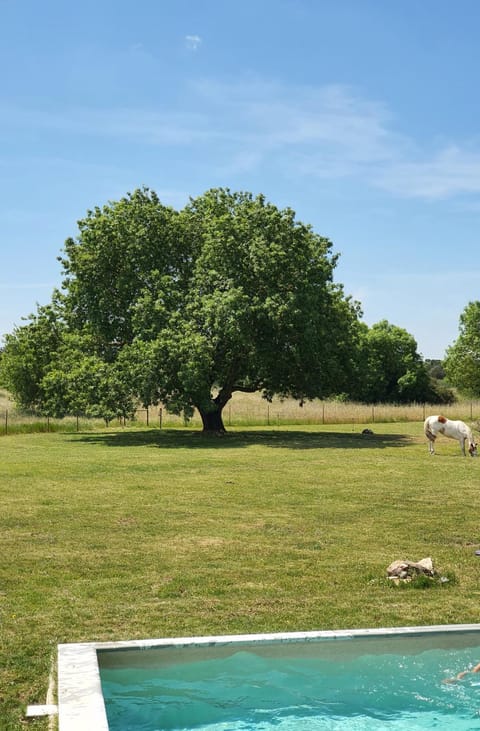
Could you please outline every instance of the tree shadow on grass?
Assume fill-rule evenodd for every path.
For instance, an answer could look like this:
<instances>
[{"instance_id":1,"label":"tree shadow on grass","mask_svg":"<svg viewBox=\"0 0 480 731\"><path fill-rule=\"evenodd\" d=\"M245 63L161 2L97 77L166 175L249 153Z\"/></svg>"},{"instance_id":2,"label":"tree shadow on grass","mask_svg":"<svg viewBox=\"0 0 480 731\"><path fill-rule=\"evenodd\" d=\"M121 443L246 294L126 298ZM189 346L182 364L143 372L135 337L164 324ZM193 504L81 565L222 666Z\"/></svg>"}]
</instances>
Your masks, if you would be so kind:
<instances>
[{"instance_id":1,"label":"tree shadow on grass","mask_svg":"<svg viewBox=\"0 0 480 731\"><path fill-rule=\"evenodd\" d=\"M191 430L178 430L160 430L102 433L85 433L76 437L76 440L91 444L101 444L111 447L133 447L207 449L239 448L260 445L271 448L286 448L302 450L309 449L382 449L390 447L404 447L412 444L411 437L401 434L381 434L365 435L358 433L295 431L286 431L264 430L227 432L223 435L213 435Z\"/></svg>"}]
</instances>

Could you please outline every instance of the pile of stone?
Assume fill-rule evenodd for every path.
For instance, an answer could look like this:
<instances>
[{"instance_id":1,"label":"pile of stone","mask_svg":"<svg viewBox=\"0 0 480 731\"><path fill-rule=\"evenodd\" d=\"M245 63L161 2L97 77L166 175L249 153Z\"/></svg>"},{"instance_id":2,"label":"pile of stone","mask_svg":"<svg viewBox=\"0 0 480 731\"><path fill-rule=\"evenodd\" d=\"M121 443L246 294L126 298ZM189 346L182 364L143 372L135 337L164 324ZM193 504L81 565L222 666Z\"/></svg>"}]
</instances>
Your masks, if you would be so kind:
<instances>
[{"instance_id":1,"label":"pile of stone","mask_svg":"<svg viewBox=\"0 0 480 731\"><path fill-rule=\"evenodd\" d=\"M397 560L390 564L387 569L387 577L396 583L402 582L408 582L420 575L424 575L433 578L435 574L433 563L431 558L424 558L417 562L414 562L406 560Z\"/></svg>"}]
</instances>

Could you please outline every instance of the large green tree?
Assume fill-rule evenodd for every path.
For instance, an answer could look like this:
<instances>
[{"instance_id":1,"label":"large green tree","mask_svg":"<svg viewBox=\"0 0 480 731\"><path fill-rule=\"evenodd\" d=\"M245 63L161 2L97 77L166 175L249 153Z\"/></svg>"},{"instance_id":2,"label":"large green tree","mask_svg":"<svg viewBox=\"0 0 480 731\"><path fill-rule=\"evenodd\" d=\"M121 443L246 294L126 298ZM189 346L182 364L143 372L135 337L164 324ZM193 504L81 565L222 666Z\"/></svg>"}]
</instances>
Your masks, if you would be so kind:
<instances>
[{"instance_id":1,"label":"large green tree","mask_svg":"<svg viewBox=\"0 0 480 731\"><path fill-rule=\"evenodd\" d=\"M480 397L480 301L469 302L460 317L459 330L459 337L452 346L447 349L446 357L443 363L446 376L449 382L465 394L476 398Z\"/></svg>"},{"instance_id":2,"label":"large green tree","mask_svg":"<svg viewBox=\"0 0 480 731\"><path fill-rule=\"evenodd\" d=\"M362 374L360 392L364 401L373 403L380 402L406 403L416 401L435 401L439 398L434 392L427 369L417 349L417 344L413 336L404 329L390 323L386 320L383 320L364 330L362 342L361 370Z\"/></svg>"},{"instance_id":3,"label":"large green tree","mask_svg":"<svg viewBox=\"0 0 480 731\"><path fill-rule=\"evenodd\" d=\"M101 361L119 393L125 393L125 385L147 405L161 401L171 412L189 415L197 408L206 431L223 431L222 410L235 391L261 391L267 399L276 394L303 399L348 391L355 367L359 334L358 305L345 296L342 287L332 281L337 259L330 242L299 221L291 209L280 210L260 196L220 189L210 190L179 211L162 205L155 193L144 188L90 212L79 223L78 237L66 240L62 262L65 274L61 298L61 317L83 365L76 367L77 380L67 379L68 337L44 374L44 394L57 411L69 409L75 393L76 409L81 402L80 390L96 400L101 385L85 375L89 368L98 371Z\"/></svg>"}]
</instances>

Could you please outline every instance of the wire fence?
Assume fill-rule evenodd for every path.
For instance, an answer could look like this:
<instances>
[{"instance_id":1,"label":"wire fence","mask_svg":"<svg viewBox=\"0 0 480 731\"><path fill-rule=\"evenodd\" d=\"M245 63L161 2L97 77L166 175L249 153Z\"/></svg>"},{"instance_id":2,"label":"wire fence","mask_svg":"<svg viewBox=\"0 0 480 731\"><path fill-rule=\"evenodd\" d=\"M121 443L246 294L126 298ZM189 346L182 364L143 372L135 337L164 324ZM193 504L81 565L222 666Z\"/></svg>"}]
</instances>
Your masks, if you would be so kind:
<instances>
[{"instance_id":1,"label":"wire fence","mask_svg":"<svg viewBox=\"0 0 480 731\"><path fill-rule=\"evenodd\" d=\"M430 414L441 413L448 418L478 423L480 419L480 401L464 401L442 406L421 403L405 405L383 404L363 404L348 402L314 400L307 402L302 406L290 399L285 400L275 399L269 403L256 394L234 396L223 410L223 420L226 427L264 426L269 427L294 425L337 424L366 425L376 423L422 421ZM0 436L17 433L54 432L76 432L103 429L107 426L102 419L80 416L69 416L59 419L43 416L27 415L12 408L0 409ZM197 410L190 420L171 414L161 405L137 409L133 419L117 418L109 423L108 428L150 428L161 429L184 428L201 429L202 422Z\"/></svg>"}]
</instances>

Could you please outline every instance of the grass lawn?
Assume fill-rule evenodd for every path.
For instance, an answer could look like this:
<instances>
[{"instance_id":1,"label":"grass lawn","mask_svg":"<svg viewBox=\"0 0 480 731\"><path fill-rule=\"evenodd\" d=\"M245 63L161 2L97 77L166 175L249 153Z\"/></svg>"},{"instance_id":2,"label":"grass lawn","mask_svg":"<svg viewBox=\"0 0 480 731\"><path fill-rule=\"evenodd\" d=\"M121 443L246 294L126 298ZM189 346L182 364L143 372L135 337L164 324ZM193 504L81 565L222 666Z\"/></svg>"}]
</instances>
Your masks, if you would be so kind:
<instances>
[{"instance_id":1,"label":"grass lawn","mask_svg":"<svg viewBox=\"0 0 480 731\"><path fill-rule=\"evenodd\" d=\"M0 728L5 731L24 728L47 730L46 720L24 721L25 705L44 702L57 643L192 635L479 622L480 560L474 553L480 546L480 459L463 458L457 443L439 437L436 456L430 458L420 423L374 425L375 436L361 436L362 425L310 426L232 430L224 438L206 437L189 429L169 431L114 429L94 433L13 435L0 438L0 477L2 508L0 512ZM423 589L393 585L385 579L385 568L396 558L416 560L429 556L450 581Z\"/></svg>"}]
</instances>

